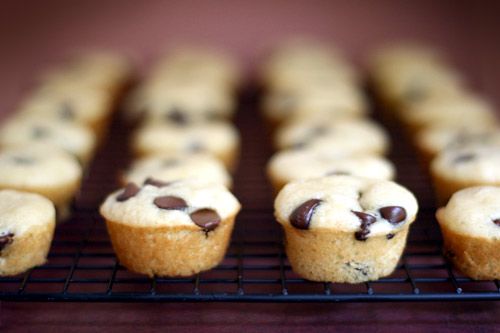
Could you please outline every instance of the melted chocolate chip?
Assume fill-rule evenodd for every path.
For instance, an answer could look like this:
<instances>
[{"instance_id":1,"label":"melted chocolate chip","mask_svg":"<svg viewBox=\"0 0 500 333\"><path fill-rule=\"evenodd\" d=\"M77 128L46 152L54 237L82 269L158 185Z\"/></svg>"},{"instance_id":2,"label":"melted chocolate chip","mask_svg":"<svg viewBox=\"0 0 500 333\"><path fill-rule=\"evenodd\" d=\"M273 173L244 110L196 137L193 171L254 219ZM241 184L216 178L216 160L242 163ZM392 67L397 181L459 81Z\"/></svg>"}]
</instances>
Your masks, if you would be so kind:
<instances>
[{"instance_id":1,"label":"melted chocolate chip","mask_svg":"<svg viewBox=\"0 0 500 333\"><path fill-rule=\"evenodd\" d=\"M128 183L120 195L119 194L116 198L117 201L122 202L127 200L135 196L140 190L140 188L134 183Z\"/></svg>"},{"instance_id":2,"label":"melted chocolate chip","mask_svg":"<svg viewBox=\"0 0 500 333\"><path fill-rule=\"evenodd\" d=\"M12 159L13 163L21 165L30 165L34 163L36 161L32 158L23 156L13 156Z\"/></svg>"},{"instance_id":3,"label":"melted chocolate chip","mask_svg":"<svg viewBox=\"0 0 500 333\"><path fill-rule=\"evenodd\" d=\"M76 115L73 109L69 103L68 102L64 102L61 106L59 112L60 118L64 120L74 120Z\"/></svg>"},{"instance_id":4,"label":"melted chocolate chip","mask_svg":"<svg viewBox=\"0 0 500 333\"><path fill-rule=\"evenodd\" d=\"M163 197L159 197L155 198L153 203L159 208L161 209L172 210L182 210L186 208L187 208L187 203L181 198L173 196L161 196Z\"/></svg>"},{"instance_id":5,"label":"melted chocolate chip","mask_svg":"<svg viewBox=\"0 0 500 333\"><path fill-rule=\"evenodd\" d=\"M155 186L160 188L163 187L169 186L172 183L170 182L166 182L149 177L144 181L143 185L150 185Z\"/></svg>"},{"instance_id":6,"label":"melted chocolate chip","mask_svg":"<svg viewBox=\"0 0 500 333\"><path fill-rule=\"evenodd\" d=\"M500 226L500 218L498 219L493 220L493 223L497 225L498 226Z\"/></svg>"},{"instance_id":7,"label":"melted chocolate chip","mask_svg":"<svg viewBox=\"0 0 500 333\"><path fill-rule=\"evenodd\" d=\"M184 113L177 109L173 109L166 114L167 120L171 121L177 125L182 126L184 126L188 124L189 122L187 117Z\"/></svg>"},{"instance_id":8,"label":"melted chocolate chip","mask_svg":"<svg viewBox=\"0 0 500 333\"><path fill-rule=\"evenodd\" d=\"M361 221L360 230L356 232L355 233L355 238L360 241L364 241L366 240L369 233L370 233L369 226L376 222L376 218L373 216L369 214L361 212L356 211L352 211L352 213L356 215L359 219Z\"/></svg>"},{"instance_id":9,"label":"melted chocolate chip","mask_svg":"<svg viewBox=\"0 0 500 333\"><path fill-rule=\"evenodd\" d=\"M0 251L2 251L5 247L13 242L14 234L9 232L10 233L2 234L0 236Z\"/></svg>"},{"instance_id":10,"label":"melted chocolate chip","mask_svg":"<svg viewBox=\"0 0 500 333\"><path fill-rule=\"evenodd\" d=\"M217 212L212 209L204 208L193 212L190 215L190 217L195 224L200 227L207 231L213 230L221 223L221 219Z\"/></svg>"},{"instance_id":11,"label":"melted chocolate chip","mask_svg":"<svg viewBox=\"0 0 500 333\"><path fill-rule=\"evenodd\" d=\"M405 220L407 216L406 211L403 207L397 206L388 206L379 209L380 212L382 217L392 224L397 224L404 221Z\"/></svg>"},{"instance_id":12,"label":"melted chocolate chip","mask_svg":"<svg viewBox=\"0 0 500 333\"><path fill-rule=\"evenodd\" d=\"M475 154L471 153L467 153L460 155L456 157L453 159L453 163L455 163L455 164L467 162L472 160L476 157Z\"/></svg>"},{"instance_id":13,"label":"melted chocolate chip","mask_svg":"<svg viewBox=\"0 0 500 333\"><path fill-rule=\"evenodd\" d=\"M42 127L38 126L34 126L36 127L33 127L31 136L35 139L39 139L44 138L49 136L49 132L47 128Z\"/></svg>"},{"instance_id":14,"label":"melted chocolate chip","mask_svg":"<svg viewBox=\"0 0 500 333\"><path fill-rule=\"evenodd\" d=\"M289 218L292 225L296 228L305 230L309 228L311 218L316 208L322 201L318 199L310 199L299 206L293 211Z\"/></svg>"},{"instance_id":15,"label":"melted chocolate chip","mask_svg":"<svg viewBox=\"0 0 500 333\"><path fill-rule=\"evenodd\" d=\"M386 235L386 238L389 240L393 238L394 238L395 235L391 233L390 233Z\"/></svg>"}]
</instances>

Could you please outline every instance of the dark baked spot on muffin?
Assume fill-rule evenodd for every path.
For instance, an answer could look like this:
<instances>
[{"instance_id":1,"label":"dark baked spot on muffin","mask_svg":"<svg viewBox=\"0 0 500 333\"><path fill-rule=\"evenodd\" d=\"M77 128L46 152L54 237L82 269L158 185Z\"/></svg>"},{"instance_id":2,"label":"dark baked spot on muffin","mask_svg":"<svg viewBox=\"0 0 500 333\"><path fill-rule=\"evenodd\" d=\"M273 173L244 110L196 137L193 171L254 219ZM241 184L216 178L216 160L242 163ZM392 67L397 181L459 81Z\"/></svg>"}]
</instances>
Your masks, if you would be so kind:
<instances>
[{"instance_id":1,"label":"dark baked spot on muffin","mask_svg":"<svg viewBox=\"0 0 500 333\"><path fill-rule=\"evenodd\" d=\"M50 133L48 129L44 127L40 126L35 126L32 128L31 137L34 139L40 139L48 137Z\"/></svg>"},{"instance_id":2,"label":"dark baked spot on muffin","mask_svg":"<svg viewBox=\"0 0 500 333\"><path fill-rule=\"evenodd\" d=\"M379 211L382 217L392 224L397 224L402 222L406 219L407 215L406 211L403 207L397 206L387 206L379 209Z\"/></svg>"},{"instance_id":3,"label":"dark baked spot on muffin","mask_svg":"<svg viewBox=\"0 0 500 333\"><path fill-rule=\"evenodd\" d=\"M453 159L453 163L456 164L472 161L474 158L475 160L476 155L472 153L465 153L457 156Z\"/></svg>"},{"instance_id":4,"label":"dark baked spot on muffin","mask_svg":"<svg viewBox=\"0 0 500 333\"><path fill-rule=\"evenodd\" d=\"M169 186L171 183L172 182L167 182L159 180L149 177L144 181L143 185L150 185L155 186L160 188L163 187Z\"/></svg>"},{"instance_id":5,"label":"dark baked spot on muffin","mask_svg":"<svg viewBox=\"0 0 500 333\"><path fill-rule=\"evenodd\" d=\"M203 230L208 231L214 230L221 222L221 218L215 210L208 208L203 208L190 213L190 217L195 224L203 229Z\"/></svg>"},{"instance_id":6,"label":"dark baked spot on muffin","mask_svg":"<svg viewBox=\"0 0 500 333\"><path fill-rule=\"evenodd\" d=\"M316 208L323 201L319 199L310 199L299 206L292 212L289 218L291 224L296 228L305 230L309 228L310 222Z\"/></svg>"},{"instance_id":7,"label":"dark baked spot on muffin","mask_svg":"<svg viewBox=\"0 0 500 333\"><path fill-rule=\"evenodd\" d=\"M119 194L116 198L117 201L122 202L127 200L135 196L140 190L140 188L134 183L128 183L120 195Z\"/></svg>"},{"instance_id":8,"label":"dark baked spot on muffin","mask_svg":"<svg viewBox=\"0 0 500 333\"><path fill-rule=\"evenodd\" d=\"M183 210L187 208L188 206L184 199L174 196L162 196L160 197L156 197L153 202L157 207L161 209L172 210Z\"/></svg>"},{"instance_id":9,"label":"dark baked spot on muffin","mask_svg":"<svg viewBox=\"0 0 500 333\"><path fill-rule=\"evenodd\" d=\"M364 276L368 276L368 275L370 268L368 265L357 262L348 262L345 264L349 269L353 269L358 272L359 272Z\"/></svg>"},{"instance_id":10,"label":"dark baked spot on muffin","mask_svg":"<svg viewBox=\"0 0 500 333\"><path fill-rule=\"evenodd\" d=\"M372 215L365 213L357 211L352 211L353 214L357 216L360 221L361 221L360 230L356 232L355 233L354 235L356 240L361 241L365 241L370 231L369 226L376 222L376 218Z\"/></svg>"},{"instance_id":11,"label":"dark baked spot on muffin","mask_svg":"<svg viewBox=\"0 0 500 333\"><path fill-rule=\"evenodd\" d=\"M8 233L4 233L0 234L0 252L7 246L12 243L14 238L14 234L10 232L6 232Z\"/></svg>"},{"instance_id":12,"label":"dark baked spot on muffin","mask_svg":"<svg viewBox=\"0 0 500 333\"><path fill-rule=\"evenodd\" d=\"M500 218L498 219L496 219L492 220L494 224L500 227Z\"/></svg>"}]
</instances>

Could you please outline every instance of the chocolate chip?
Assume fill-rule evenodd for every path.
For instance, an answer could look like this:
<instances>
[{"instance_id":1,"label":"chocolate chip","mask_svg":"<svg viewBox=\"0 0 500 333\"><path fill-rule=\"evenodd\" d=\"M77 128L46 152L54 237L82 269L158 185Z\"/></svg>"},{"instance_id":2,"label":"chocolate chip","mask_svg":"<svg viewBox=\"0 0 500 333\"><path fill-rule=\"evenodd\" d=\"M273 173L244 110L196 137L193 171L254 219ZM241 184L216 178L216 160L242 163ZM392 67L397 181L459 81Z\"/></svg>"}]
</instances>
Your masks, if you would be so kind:
<instances>
[{"instance_id":1,"label":"chocolate chip","mask_svg":"<svg viewBox=\"0 0 500 333\"><path fill-rule=\"evenodd\" d=\"M350 175L350 173L345 171L330 171L325 174L326 176L341 175Z\"/></svg>"},{"instance_id":2,"label":"chocolate chip","mask_svg":"<svg viewBox=\"0 0 500 333\"><path fill-rule=\"evenodd\" d=\"M5 247L13 242L14 233L9 232L5 234L0 234L0 251L2 251Z\"/></svg>"},{"instance_id":3,"label":"chocolate chip","mask_svg":"<svg viewBox=\"0 0 500 333\"><path fill-rule=\"evenodd\" d=\"M150 185L155 186L160 188L163 187L169 186L172 183L170 182L166 182L149 177L144 181L143 185Z\"/></svg>"},{"instance_id":4,"label":"chocolate chip","mask_svg":"<svg viewBox=\"0 0 500 333\"><path fill-rule=\"evenodd\" d=\"M329 132L329 128L325 126L317 126L312 129L312 132L311 137L315 137L322 136L328 133Z\"/></svg>"},{"instance_id":5,"label":"chocolate chip","mask_svg":"<svg viewBox=\"0 0 500 333\"><path fill-rule=\"evenodd\" d=\"M390 233L386 235L386 238L389 240L393 238L394 238L395 235L391 233Z\"/></svg>"},{"instance_id":6,"label":"chocolate chip","mask_svg":"<svg viewBox=\"0 0 500 333\"><path fill-rule=\"evenodd\" d=\"M119 194L116 198L117 201L122 202L127 200L135 196L140 190L140 188L134 183L128 183L120 195Z\"/></svg>"},{"instance_id":7,"label":"chocolate chip","mask_svg":"<svg viewBox=\"0 0 500 333\"><path fill-rule=\"evenodd\" d=\"M188 124L189 122L187 117L186 114L185 114L178 109L174 108L174 109L170 111L166 114L167 120L171 121L177 125L182 126L184 126Z\"/></svg>"},{"instance_id":8,"label":"chocolate chip","mask_svg":"<svg viewBox=\"0 0 500 333\"><path fill-rule=\"evenodd\" d=\"M207 231L213 230L221 223L221 219L217 212L212 209L204 208L199 210L195 211L190 214L190 217L195 224Z\"/></svg>"},{"instance_id":9,"label":"chocolate chip","mask_svg":"<svg viewBox=\"0 0 500 333\"><path fill-rule=\"evenodd\" d=\"M173 196L163 196L155 198L153 203L159 208L169 210L182 210L186 208L187 208L187 203L181 198Z\"/></svg>"},{"instance_id":10,"label":"chocolate chip","mask_svg":"<svg viewBox=\"0 0 500 333\"><path fill-rule=\"evenodd\" d=\"M388 206L379 209L380 212L382 217L392 224L397 224L404 221L405 220L407 216L406 211L403 207L397 206Z\"/></svg>"},{"instance_id":11,"label":"chocolate chip","mask_svg":"<svg viewBox=\"0 0 500 333\"><path fill-rule=\"evenodd\" d=\"M493 222L495 224L498 226L500 226L500 218L498 219L494 219Z\"/></svg>"},{"instance_id":12,"label":"chocolate chip","mask_svg":"<svg viewBox=\"0 0 500 333\"><path fill-rule=\"evenodd\" d=\"M165 159L161 162L161 166L165 168L171 167L175 166L179 164L179 161L175 159Z\"/></svg>"},{"instance_id":13,"label":"chocolate chip","mask_svg":"<svg viewBox=\"0 0 500 333\"><path fill-rule=\"evenodd\" d=\"M352 213L356 215L359 219L361 221L360 230L356 232L355 233L355 238L360 241L364 241L366 240L369 233L370 233L369 226L376 222L376 218L373 216L369 214L361 212L356 211L352 211Z\"/></svg>"},{"instance_id":14,"label":"chocolate chip","mask_svg":"<svg viewBox=\"0 0 500 333\"><path fill-rule=\"evenodd\" d=\"M31 136L35 139L39 139L44 138L49 136L49 132L47 128L42 127L38 126L34 126L36 127L33 127Z\"/></svg>"},{"instance_id":15,"label":"chocolate chip","mask_svg":"<svg viewBox=\"0 0 500 333\"><path fill-rule=\"evenodd\" d=\"M289 218L292 225L296 228L305 230L309 228L311 218L316 208L322 201L318 199L310 199L299 206L293 211Z\"/></svg>"},{"instance_id":16,"label":"chocolate chip","mask_svg":"<svg viewBox=\"0 0 500 333\"><path fill-rule=\"evenodd\" d=\"M204 148L202 144L198 142L194 142L190 144L188 148L188 151L193 152L200 152L204 150Z\"/></svg>"},{"instance_id":17,"label":"chocolate chip","mask_svg":"<svg viewBox=\"0 0 500 333\"><path fill-rule=\"evenodd\" d=\"M63 104L62 102L59 112L60 118L64 120L74 120L75 118L75 113L73 109L69 103L68 102L64 102Z\"/></svg>"},{"instance_id":18,"label":"chocolate chip","mask_svg":"<svg viewBox=\"0 0 500 333\"><path fill-rule=\"evenodd\" d=\"M476 157L475 154L471 153L467 153L460 155L456 157L453 159L453 163L455 163L455 164L467 162L472 160Z\"/></svg>"},{"instance_id":19,"label":"chocolate chip","mask_svg":"<svg viewBox=\"0 0 500 333\"><path fill-rule=\"evenodd\" d=\"M13 163L21 165L30 165L34 163L36 161L32 158L23 156L13 156L12 159Z\"/></svg>"}]
</instances>

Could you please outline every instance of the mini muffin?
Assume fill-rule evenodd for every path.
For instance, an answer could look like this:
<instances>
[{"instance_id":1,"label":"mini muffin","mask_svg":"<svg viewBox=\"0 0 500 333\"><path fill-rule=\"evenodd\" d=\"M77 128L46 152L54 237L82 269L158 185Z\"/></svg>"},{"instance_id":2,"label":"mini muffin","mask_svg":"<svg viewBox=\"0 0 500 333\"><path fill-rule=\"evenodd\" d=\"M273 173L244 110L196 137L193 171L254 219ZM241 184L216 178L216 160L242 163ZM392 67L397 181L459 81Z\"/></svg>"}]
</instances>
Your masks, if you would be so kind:
<instances>
[{"instance_id":1,"label":"mini muffin","mask_svg":"<svg viewBox=\"0 0 500 333\"><path fill-rule=\"evenodd\" d=\"M124 185L131 182L138 184L142 184L146 181L151 178L164 182L171 182L186 179L196 179L201 182L217 183L222 184L229 188L231 187L232 181L231 177L221 162L211 155L200 153L196 154L174 153L164 154L147 157L134 161L131 166L121 179Z\"/></svg>"},{"instance_id":2,"label":"mini muffin","mask_svg":"<svg viewBox=\"0 0 500 333\"><path fill-rule=\"evenodd\" d=\"M37 144L38 145L20 146L4 150L0 152L0 189L11 189L41 194L51 200L56 207L59 219L63 219L67 217L69 213L69 206L76 193L80 187L82 176L82 169L77 160L70 154L59 148L47 145Z\"/></svg>"},{"instance_id":3,"label":"mini muffin","mask_svg":"<svg viewBox=\"0 0 500 333\"><path fill-rule=\"evenodd\" d=\"M83 166L87 166L94 154L96 147L96 138L94 133L86 127L75 124L68 124L62 125L58 122L40 117L31 117L15 116L0 128L0 147L6 148L37 143L42 143L58 147L63 149L77 158Z\"/></svg>"},{"instance_id":4,"label":"mini muffin","mask_svg":"<svg viewBox=\"0 0 500 333\"><path fill-rule=\"evenodd\" d=\"M418 131L431 126L441 125L468 126L473 123L476 126L490 126L497 123L497 119L494 111L491 105L484 99L480 97L468 94L464 94L460 96L443 96L427 99L424 101L407 106L400 114L401 119L408 128L411 133L418 133Z\"/></svg>"},{"instance_id":5,"label":"mini muffin","mask_svg":"<svg viewBox=\"0 0 500 333\"><path fill-rule=\"evenodd\" d=\"M213 184L201 183L195 180L181 181L168 184L153 180L140 187L132 183L110 195L99 209L105 220L113 247L120 262L131 271L152 276L189 276L213 268L221 262L228 246L236 215L240 209L240 205L236 198L221 184Z\"/></svg>"},{"instance_id":6,"label":"mini muffin","mask_svg":"<svg viewBox=\"0 0 500 333\"><path fill-rule=\"evenodd\" d=\"M85 126L89 128L95 132L99 140L105 136L113 108L113 100L110 95L102 91L94 89L87 89L83 90L77 89L70 89L63 91L52 89L40 89L34 93L22 103L18 111L20 115L25 116L42 117L46 119L55 120L61 122L61 124L77 124Z\"/></svg>"},{"instance_id":7,"label":"mini muffin","mask_svg":"<svg viewBox=\"0 0 500 333\"><path fill-rule=\"evenodd\" d=\"M439 153L435 159L431 162L430 170L437 199L440 205L444 205L454 193L464 188L468 187L484 185L500 185L500 168L497 167L500 163L500 145L497 144L483 145L475 145L452 149L447 149Z\"/></svg>"},{"instance_id":8,"label":"mini muffin","mask_svg":"<svg viewBox=\"0 0 500 333\"><path fill-rule=\"evenodd\" d=\"M300 39L302 40L291 40L277 46L265 61L260 71L260 79L262 83L269 91L282 88L283 84L296 84L299 86L305 86L302 82L317 83L333 80L354 83L360 78L351 65L347 63L342 55L331 45L317 41Z\"/></svg>"},{"instance_id":9,"label":"mini muffin","mask_svg":"<svg viewBox=\"0 0 500 333\"><path fill-rule=\"evenodd\" d=\"M383 154L387 152L389 144L387 136L384 130L377 123L367 120L333 119L329 117L324 117L302 116L304 117L295 118L283 125L275 134L274 141L277 149L284 149L288 148L301 149L309 149L326 152L331 151L340 154Z\"/></svg>"},{"instance_id":10,"label":"mini muffin","mask_svg":"<svg viewBox=\"0 0 500 333\"><path fill-rule=\"evenodd\" d=\"M105 91L113 96L117 95L129 81L132 75L132 68L128 60L117 54L104 51L94 51L83 53L71 58L65 64L49 70L42 75L40 80L42 86L60 90L73 89L80 89L91 88Z\"/></svg>"},{"instance_id":11,"label":"mini muffin","mask_svg":"<svg viewBox=\"0 0 500 333\"><path fill-rule=\"evenodd\" d=\"M170 50L153 68L152 73L159 76L167 76L179 78L186 77L193 79L206 80L210 80L216 85L222 85L229 91L237 89L241 81L241 72L238 64L236 60L222 50L217 50L205 47L192 45L194 46L183 46Z\"/></svg>"},{"instance_id":12,"label":"mini muffin","mask_svg":"<svg viewBox=\"0 0 500 333\"><path fill-rule=\"evenodd\" d=\"M0 276L17 275L31 268L45 263L53 237L55 226L55 210L53 204L47 199L37 194L16 191L14 190L0 190Z\"/></svg>"},{"instance_id":13,"label":"mini muffin","mask_svg":"<svg viewBox=\"0 0 500 333\"><path fill-rule=\"evenodd\" d=\"M496 144L500 145L500 131L495 123L489 124L480 124L472 123L466 126L458 126L443 124L431 126L419 131L416 136L414 142L425 165L429 165L432 159L441 151L447 149L454 149L472 145L491 144Z\"/></svg>"},{"instance_id":14,"label":"mini muffin","mask_svg":"<svg viewBox=\"0 0 500 333\"><path fill-rule=\"evenodd\" d=\"M415 219L418 208L416 199L409 191L393 182L348 176L332 176L306 180L295 181L286 185L278 195L275 201L275 216L284 229L286 252L293 270L303 278L314 281L346 283L358 283L377 279L392 274L404 249L410 225Z\"/></svg>"},{"instance_id":15,"label":"mini muffin","mask_svg":"<svg viewBox=\"0 0 500 333\"><path fill-rule=\"evenodd\" d=\"M199 119L203 120L210 119L226 119L230 118L234 115L235 107L235 98L226 92L220 90L216 87L203 85L198 82L190 83L184 83L176 80L171 82L143 86L131 96L127 102L127 113L128 118L134 120L140 118L144 120L154 120L158 118L181 115L189 119Z\"/></svg>"},{"instance_id":16,"label":"mini muffin","mask_svg":"<svg viewBox=\"0 0 500 333\"><path fill-rule=\"evenodd\" d=\"M310 85L306 88L300 89L292 89L286 88L271 92L264 98L262 108L265 116L272 125L278 125L296 115L324 114L333 118L348 117L358 117L366 114L368 108L366 99L359 88L338 82L333 84Z\"/></svg>"},{"instance_id":17,"label":"mini muffin","mask_svg":"<svg viewBox=\"0 0 500 333\"><path fill-rule=\"evenodd\" d=\"M444 241L443 249L445 254L455 267L468 276L477 280L487 280L500 279L500 226L500 187L488 186L481 186L460 190L453 195L447 205L438 210L436 216L440 225Z\"/></svg>"},{"instance_id":18,"label":"mini muffin","mask_svg":"<svg viewBox=\"0 0 500 333\"><path fill-rule=\"evenodd\" d=\"M234 126L228 123L220 121L215 121L207 123L201 122L186 124L182 122L165 121L163 122L150 122L138 129L133 138L132 145L132 150L136 156L143 156L167 153L173 153L204 152L209 153L221 160L230 170L234 170L238 156L239 148L239 136L237 131Z\"/></svg>"},{"instance_id":19,"label":"mini muffin","mask_svg":"<svg viewBox=\"0 0 500 333\"><path fill-rule=\"evenodd\" d=\"M267 174L276 192L277 193L283 186L292 181L334 175L349 175L361 177L388 180L393 180L395 172L394 167L388 160L381 157L365 155L345 156L340 156L333 151L329 153L304 149L306 150L286 150L276 153L270 160L267 167Z\"/></svg>"},{"instance_id":20,"label":"mini muffin","mask_svg":"<svg viewBox=\"0 0 500 333\"><path fill-rule=\"evenodd\" d=\"M448 66L439 53L433 49L415 45L407 45L401 44L379 50L372 57L370 61L370 74L375 90L387 109L394 111L398 111L407 104L417 103L436 96L450 95L457 96L463 92L463 80L459 73Z\"/></svg>"}]
</instances>

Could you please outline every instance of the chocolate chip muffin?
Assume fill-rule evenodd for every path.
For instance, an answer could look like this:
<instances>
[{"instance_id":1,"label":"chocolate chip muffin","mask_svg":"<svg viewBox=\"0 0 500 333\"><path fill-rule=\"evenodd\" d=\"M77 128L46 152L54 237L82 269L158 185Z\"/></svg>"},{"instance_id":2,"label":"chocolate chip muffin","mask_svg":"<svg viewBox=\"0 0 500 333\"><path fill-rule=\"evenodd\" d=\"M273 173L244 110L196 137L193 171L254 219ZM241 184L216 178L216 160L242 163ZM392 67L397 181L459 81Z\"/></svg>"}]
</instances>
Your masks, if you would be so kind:
<instances>
[{"instance_id":1,"label":"chocolate chip muffin","mask_svg":"<svg viewBox=\"0 0 500 333\"><path fill-rule=\"evenodd\" d=\"M291 117L297 116L309 116L312 114L321 114L333 118L356 118L367 114L368 106L365 97L358 87L341 82L333 82L327 84L323 83L320 85L311 85L299 88L295 87L285 87L272 91L264 98L262 108L264 115L268 120L270 124L275 125L281 124Z\"/></svg>"},{"instance_id":2,"label":"chocolate chip muffin","mask_svg":"<svg viewBox=\"0 0 500 333\"><path fill-rule=\"evenodd\" d=\"M63 149L77 158L83 166L87 166L94 154L97 145L95 133L83 126L75 124L68 124L62 125L58 122L40 117L27 117L15 116L0 128L0 147L5 148L38 143L42 143L58 147Z\"/></svg>"},{"instance_id":3,"label":"chocolate chip muffin","mask_svg":"<svg viewBox=\"0 0 500 333\"><path fill-rule=\"evenodd\" d=\"M444 205L455 192L468 187L484 185L500 185L500 170L498 166L500 162L500 145L495 144L485 145L487 144L445 150L438 154L431 164L430 170L437 199L439 204Z\"/></svg>"},{"instance_id":4,"label":"chocolate chip muffin","mask_svg":"<svg viewBox=\"0 0 500 333\"><path fill-rule=\"evenodd\" d=\"M80 187L82 176L82 168L74 157L60 148L39 144L34 145L22 146L7 149L0 152L0 189L11 189L29 192L37 193L46 197L52 201L56 207L59 221L65 219L69 214L71 201Z\"/></svg>"},{"instance_id":5,"label":"chocolate chip muffin","mask_svg":"<svg viewBox=\"0 0 500 333\"><path fill-rule=\"evenodd\" d=\"M395 170L393 165L387 160L381 157L365 155L346 156L338 155L333 151L329 153L325 152L319 152L312 150L305 149L303 150L286 150L276 153L270 160L267 167L267 173L276 193L289 182L301 179L305 179L336 175L349 175L367 178L390 180L394 179Z\"/></svg>"},{"instance_id":6,"label":"chocolate chip muffin","mask_svg":"<svg viewBox=\"0 0 500 333\"><path fill-rule=\"evenodd\" d=\"M446 149L456 149L469 146L480 145L500 144L500 130L494 123L488 124L482 124L472 123L465 126L457 126L449 124L432 125L422 130L415 136L414 141L420 156L425 165L428 166L434 157L440 152Z\"/></svg>"},{"instance_id":7,"label":"chocolate chip muffin","mask_svg":"<svg viewBox=\"0 0 500 333\"><path fill-rule=\"evenodd\" d=\"M112 244L120 263L132 271L152 276L189 276L215 267L223 259L231 234L236 216L240 209L240 205L236 198L221 184L205 184L192 180L167 183L151 179L141 186L132 183L110 195L99 209L105 220Z\"/></svg>"},{"instance_id":8,"label":"chocolate chip muffin","mask_svg":"<svg viewBox=\"0 0 500 333\"><path fill-rule=\"evenodd\" d=\"M440 225L444 241L443 251L456 268L471 278L478 280L489 280L500 279L500 258L499 254L500 248L500 187L488 186L481 186L460 190L453 195L446 206L438 210L436 216Z\"/></svg>"},{"instance_id":9,"label":"chocolate chip muffin","mask_svg":"<svg viewBox=\"0 0 500 333\"><path fill-rule=\"evenodd\" d=\"M329 117L320 117L308 116L293 119L278 130L275 135L275 146L279 149L293 148L294 149L310 149L323 152L334 152L340 154L383 154L387 152L389 144L387 136L384 130L377 124L368 120L347 120L333 119Z\"/></svg>"},{"instance_id":10,"label":"chocolate chip muffin","mask_svg":"<svg viewBox=\"0 0 500 333\"><path fill-rule=\"evenodd\" d=\"M464 92L463 79L459 73L450 67L440 52L427 46L405 43L397 45L389 45L374 52L369 62L371 80L378 96L384 105L386 110L396 111L396 117L409 105L422 102L437 96L458 96Z\"/></svg>"},{"instance_id":11,"label":"chocolate chip muffin","mask_svg":"<svg viewBox=\"0 0 500 333\"><path fill-rule=\"evenodd\" d=\"M187 179L196 179L201 182L215 183L222 184L229 188L231 187L232 181L231 177L221 162L211 155L202 153L192 154L174 153L164 154L147 157L134 161L128 170L122 177L122 183L125 185L131 182L138 184L142 184L150 178L165 182L169 182Z\"/></svg>"},{"instance_id":12,"label":"chocolate chip muffin","mask_svg":"<svg viewBox=\"0 0 500 333\"><path fill-rule=\"evenodd\" d=\"M42 87L25 99L18 110L18 114L29 117L41 117L59 122L63 126L66 124L77 124L85 126L95 132L98 139L102 139L106 133L113 109L114 98L104 91L93 89L68 88L63 90Z\"/></svg>"},{"instance_id":13,"label":"chocolate chip muffin","mask_svg":"<svg viewBox=\"0 0 500 333\"><path fill-rule=\"evenodd\" d=\"M275 200L275 216L284 229L286 253L294 271L306 280L355 283L379 279L392 273L396 266L405 246L410 225L415 219L418 208L416 199L409 191L397 184L389 181L367 179L350 176L333 176L292 182L284 187Z\"/></svg>"},{"instance_id":14,"label":"chocolate chip muffin","mask_svg":"<svg viewBox=\"0 0 500 333\"><path fill-rule=\"evenodd\" d=\"M55 210L53 204L47 199L37 194L16 191L14 190L0 190L0 276L6 276L19 274L35 266L44 264L46 260L53 237L55 226Z\"/></svg>"},{"instance_id":15,"label":"chocolate chip muffin","mask_svg":"<svg viewBox=\"0 0 500 333\"><path fill-rule=\"evenodd\" d=\"M442 125L466 127L473 123L476 126L482 125L486 127L498 123L495 113L492 107L484 98L465 93L459 96L445 96L445 95L427 99L421 102L406 106L400 113L401 119L411 133L415 133L430 126Z\"/></svg>"},{"instance_id":16,"label":"chocolate chip muffin","mask_svg":"<svg viewBox=\"0 0 500 333\"><path fill-rule=\"evenodd\" d=\"M167 153L184 153L205 152L211 154L221 160L230 170L234 170L239 151L239 136L237 131L234 126L226 122L216 121L208 123L199 122L190 124L186 124L176 121L168 121L160 123L156 122L149 123L138 129L133 138L132 143L132 150L137 157Z\"/></svg>"}]
</instances>

